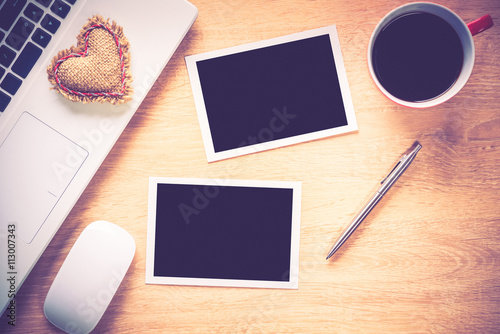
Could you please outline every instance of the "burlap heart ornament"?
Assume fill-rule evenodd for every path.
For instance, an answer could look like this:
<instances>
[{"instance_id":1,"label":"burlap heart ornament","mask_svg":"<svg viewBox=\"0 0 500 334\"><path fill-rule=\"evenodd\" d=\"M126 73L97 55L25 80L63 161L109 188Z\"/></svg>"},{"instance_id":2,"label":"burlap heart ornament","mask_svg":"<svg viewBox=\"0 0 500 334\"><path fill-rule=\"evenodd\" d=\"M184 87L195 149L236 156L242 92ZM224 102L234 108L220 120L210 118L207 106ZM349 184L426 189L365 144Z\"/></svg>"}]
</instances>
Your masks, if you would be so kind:
<instances>
[{"instance_id":1,"label":"burlap heart ornament","mask_svg":"<svg viewBox=\"0 0 500 334\"><path fill-rule=\"evenodd\" d=\"M108 102L114 104L119 104L131 100L133 92L131 85L129 43L123 33L123 29L114 22L110 23L97 15L88 20L77 37L77 45L61 51L55 56L47 69L48 76L53 88L71 101L87 103L92 102Z\"/></svg>"}]
</instances>

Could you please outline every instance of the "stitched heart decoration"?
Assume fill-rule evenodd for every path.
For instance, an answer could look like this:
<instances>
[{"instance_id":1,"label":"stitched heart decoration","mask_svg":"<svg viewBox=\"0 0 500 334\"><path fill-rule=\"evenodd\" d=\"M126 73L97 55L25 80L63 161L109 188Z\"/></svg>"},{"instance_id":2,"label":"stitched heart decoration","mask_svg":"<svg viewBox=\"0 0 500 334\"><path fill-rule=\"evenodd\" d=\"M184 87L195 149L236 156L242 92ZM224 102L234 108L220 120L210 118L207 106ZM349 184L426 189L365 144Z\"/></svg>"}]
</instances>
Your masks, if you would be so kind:
<instances>
[{"instance_id":1,"label":"stitched heart decoration","mask_svg":"<svg viewBox=\"0 0 500 334\"><path fill-rule=\"evenodd\" d=\"M133 92L131 85L129 43L123 33L123 29L114 22L110 23L97 15L89 19L77 37L77 45L61 51L54 57L51 64L47 69L48 76L53 88L71 101L87 103L92 102L109 102L113 104L123 103L131 100Z\"/></svg>"}]
</instances>

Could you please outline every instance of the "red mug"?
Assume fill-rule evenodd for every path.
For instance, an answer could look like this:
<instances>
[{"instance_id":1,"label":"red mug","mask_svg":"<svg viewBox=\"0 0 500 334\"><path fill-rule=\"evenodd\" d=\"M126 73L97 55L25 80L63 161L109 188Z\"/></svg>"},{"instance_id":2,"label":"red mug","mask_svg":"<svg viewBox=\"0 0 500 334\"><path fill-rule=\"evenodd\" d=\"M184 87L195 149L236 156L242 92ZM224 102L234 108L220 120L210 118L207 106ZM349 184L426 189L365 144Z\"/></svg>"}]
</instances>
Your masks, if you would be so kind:
<instances>
[{"instance_id":1,"label":"red mug","mask_svg":"<svg viewBox=\"0 0 500 334\"><path fill-rule=\"evenodd\" d=\"M370 73L375 83L385 96L398 104L409 107L420 108L435 106L448 100L461 90L471 75L474 63L475 51L472 36L485 30L494 25L491 16L487 15L467 24L456 14L449 9L438 4L423 2L415 2L398 7L386 15L377 25L370 39L368 50L368 64ZM419 41L423 39L437 39L442 28L449 30L453 35L441 34L446 42L455 38L456 62L456 68L449 68L454 77L445 78L445 82L439 84L440 74L427 66L436 60L448 65L447 59L438 59L441 54L430 52L438 50L452 52L443 45L435 40L429 44L413 42L412 38ZM418 21L417 15L422 20L424 16L436 21L437 25L432 26L425 21ZM395 37L391 39L387 38L391 32L391 28ZM398 50L407 46L408 50ZM431 90L433 84L437 88ZM420 88L424 91L419 93Z\"/></svg>"}]
</instances>

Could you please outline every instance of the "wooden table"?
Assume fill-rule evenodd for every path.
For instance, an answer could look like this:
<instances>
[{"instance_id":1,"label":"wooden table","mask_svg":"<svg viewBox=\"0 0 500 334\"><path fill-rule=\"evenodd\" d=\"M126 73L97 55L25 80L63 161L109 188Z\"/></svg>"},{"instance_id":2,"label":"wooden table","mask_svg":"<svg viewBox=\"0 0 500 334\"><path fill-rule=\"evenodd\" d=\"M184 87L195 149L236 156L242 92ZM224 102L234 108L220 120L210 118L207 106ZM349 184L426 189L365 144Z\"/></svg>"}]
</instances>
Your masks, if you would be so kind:
<instances>
[{"instance_id":1,"label":"wooden table","mask_svg":"<svg viewBox=\"0 0 500 334\"><path fill-rule=\"evenodd\" d=\"M199 17L155 85L39 261L19 292L16 327L8 326L5 316L0 319L0 332L35 333L59 332L43 316L43 302L56 273L79 234L92 221L103 219L114 222L129 231L136 240L137 251L130 269L106 313L96 329L96 333L298 333L367 332L498 333L500 328L500 175L500 1L440 0L441 4L453 10L467 22L489 13L498 24L475 37L476 63L470 80L458 95L442 105L424 110L415 110L393 104L379 92L368 74L366 51L370 35L378 21L390 10L407 2L402 0L273 0L191 0L199 10ZM336 23L359 128L358 132L207 164L184 56L285 35ZM299 284L298 290L223 288L155 285L145 285L147 201L148 176L302 181L302 197ZM415 139L423 143L423 148L409 169L333 259L325 262L325 256L332 243L400 155Z\"/></svg>"}]
</instances>

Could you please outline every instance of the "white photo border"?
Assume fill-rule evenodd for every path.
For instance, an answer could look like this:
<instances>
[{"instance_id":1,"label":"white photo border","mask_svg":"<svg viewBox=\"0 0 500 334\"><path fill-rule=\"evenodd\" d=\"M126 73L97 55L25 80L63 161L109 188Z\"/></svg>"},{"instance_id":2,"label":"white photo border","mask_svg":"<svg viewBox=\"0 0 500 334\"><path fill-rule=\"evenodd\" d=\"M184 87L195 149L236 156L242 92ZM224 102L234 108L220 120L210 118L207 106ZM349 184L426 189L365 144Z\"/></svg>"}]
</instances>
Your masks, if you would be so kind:
<instances>
[{"instance_id":1,"label":"white photo border","mask_svg":"<svg viewBox=\"0 0 500 334\"><path fill-rule=\"evenodd\" d=\"M184 57L186 63L191 84L205 149L208 162L212 162L286 146L351 132L357 131L358 127L340 46L337 30L335 25L319 28L270 39L223 49ZM319 36L329 35L333 53L336 68L347 121L347 125L341 126L319 131L255 144L223 151L215 152L212 136L210 129L199 76L196 64L199 61L205 60L280 44Z\"/></svg>"},{"instance_id":2,"label":"white photo border","mask_svg":"<svg viewBox=\"0 0 500 334\"><path fill-rule=\"evenodd\" d=\"M301 194L301 182L293 181L271 181L239 180L229 179L225 180L217 179L187 178L157 177L149 177L149 191L147 233L146 270L146 284L157 284L201 286L237 287L260 288L298 289L299 254L300 234ZM199 186L226 186L259 187L273 188L292 189L293 193L292 204L292 219L290 265L290 272L288 281L233 280L228 279L189 278L154 276L154 269L156 218L157 194L158 184L179 184Z\"/></svg>"}]
</instances>

